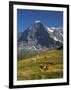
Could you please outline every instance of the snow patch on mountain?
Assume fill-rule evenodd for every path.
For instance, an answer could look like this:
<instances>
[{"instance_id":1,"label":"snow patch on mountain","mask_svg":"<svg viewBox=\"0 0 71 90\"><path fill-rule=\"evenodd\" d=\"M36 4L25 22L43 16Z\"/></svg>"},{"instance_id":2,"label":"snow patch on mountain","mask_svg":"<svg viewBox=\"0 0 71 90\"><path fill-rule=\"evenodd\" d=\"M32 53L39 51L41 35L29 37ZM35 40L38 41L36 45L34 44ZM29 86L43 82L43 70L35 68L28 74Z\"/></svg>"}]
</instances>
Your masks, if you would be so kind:
<instances>
[{"instance_id":1,"label":"snow patch on mountain","mask_svg":"<svg viewBox=\"0 0 71 90\"><path fill-rule=\"evenodd\" d=\"M41 21L40 20L36 20L35 23L40 23Z\"/></svg>"},{"instance_id":2,"label":"snow patch on mountain","mask_svg":"<svg viewBox=\"0 0 71 90\"><path fill-rule=\"evenodd\" d=\"M48 27L47 26L47 31L50 32L55 32L53 30Z\"/></svg>"},{"instance_id":3,"label":"snow patch on mountain","mask_svg":"<svg viewBox=\"0 0 71 90\"><path fill-rule=\"evenodd\" d=\"M55 37L52 38L56 41L57 41L59 40Z\"/></svg>"}]
</instances>

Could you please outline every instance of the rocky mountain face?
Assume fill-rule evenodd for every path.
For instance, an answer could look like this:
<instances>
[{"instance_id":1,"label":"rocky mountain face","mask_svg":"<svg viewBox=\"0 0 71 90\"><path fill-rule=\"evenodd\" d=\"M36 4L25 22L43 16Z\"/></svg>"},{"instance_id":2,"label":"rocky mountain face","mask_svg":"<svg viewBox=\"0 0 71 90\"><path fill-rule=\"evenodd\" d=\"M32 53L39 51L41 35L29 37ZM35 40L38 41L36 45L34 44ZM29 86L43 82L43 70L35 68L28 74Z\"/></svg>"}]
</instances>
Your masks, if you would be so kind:
<instances>
[{"instance_id":1,"label":"rocky mountain face","mask_svg":"<svg viewBox=\"0 0 71 90\"><path fill-rule=\"evenodd\" d=\"M63 46L63 29L61 28L50 28L46 26L40 21L35 21L34 23L23 32L17 34L18 38L17 36L17 42L18 46L17 44L18 50L18 57L20 53L21 54L25 53L25 54L30 51L31 52L33 53L34 52L45 50L51 48L56 48L62 46Z\"/></svg>"}]
</instances>

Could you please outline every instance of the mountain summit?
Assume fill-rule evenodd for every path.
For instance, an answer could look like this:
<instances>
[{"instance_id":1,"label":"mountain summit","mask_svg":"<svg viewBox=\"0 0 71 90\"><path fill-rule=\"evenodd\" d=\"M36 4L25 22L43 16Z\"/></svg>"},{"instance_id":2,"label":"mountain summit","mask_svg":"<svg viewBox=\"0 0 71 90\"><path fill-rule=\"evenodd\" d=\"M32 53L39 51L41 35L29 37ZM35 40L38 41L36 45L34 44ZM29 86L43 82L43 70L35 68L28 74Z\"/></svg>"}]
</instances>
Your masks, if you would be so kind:
<instances>
[{"instance_id":1,"label":"mountain summit","mask_svg":"<svg viewBox=\"0 0 71 90\"><path fill-rule=\"evenodd\" d=\"M58 31L53 31L55 32L52 31L51 33L51 29L47 28L46 27L42 22L38 20L39 21L36 21L29 27L23 32L21 34L19 38L18 39L19 46L22 42L23 46L26 44L29 48L30 47L35 46L37 49L44 48L44 47L49 48L55 47L61 44L61 43L56 36L56 33L57 35L60 33L57 34L56 32ZM54 37L54 35L55 35L55 36Z\"/></svg>"},{"instance_id":2,"label":"mountain summit","mask_svg":"<svg viewBox=\"0 0 71 90\"><path fill-rule=\"evenodd\" d=\"M18 43L17 48L18 52L17 55L18 53L18 58L21 57L25 56L26 54L31 55L37 53L41 51L46 50L50 48L57 48L62 46L63 44L63 30L61 29L57 30L57 28L53 29L54 28L50 28L44 25L41 21L38 20L36 21L29 27L24 31L19 33L18 33L17 37L18 35L17 40L17 45Z\"/></svg>"}]
</instances>

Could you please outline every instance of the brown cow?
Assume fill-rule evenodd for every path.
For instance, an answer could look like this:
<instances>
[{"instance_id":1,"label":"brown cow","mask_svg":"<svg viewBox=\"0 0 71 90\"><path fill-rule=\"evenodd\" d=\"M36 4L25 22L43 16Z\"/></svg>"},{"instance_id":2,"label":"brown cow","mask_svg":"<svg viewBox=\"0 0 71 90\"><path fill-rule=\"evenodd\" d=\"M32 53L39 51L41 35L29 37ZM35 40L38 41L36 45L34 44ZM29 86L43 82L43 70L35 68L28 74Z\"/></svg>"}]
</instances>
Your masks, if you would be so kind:
<instances>
[{"instance_id":1,"label":"brown cow","mask_svg":"<svg viewBox=\"0 0 71 90\"><path fill-rule=\"evenodd\" d=\"M48 70L48 65L42 65L41 63L40 68L40 70L46 70L44 71Z\"/></svg>"}]
</instances>

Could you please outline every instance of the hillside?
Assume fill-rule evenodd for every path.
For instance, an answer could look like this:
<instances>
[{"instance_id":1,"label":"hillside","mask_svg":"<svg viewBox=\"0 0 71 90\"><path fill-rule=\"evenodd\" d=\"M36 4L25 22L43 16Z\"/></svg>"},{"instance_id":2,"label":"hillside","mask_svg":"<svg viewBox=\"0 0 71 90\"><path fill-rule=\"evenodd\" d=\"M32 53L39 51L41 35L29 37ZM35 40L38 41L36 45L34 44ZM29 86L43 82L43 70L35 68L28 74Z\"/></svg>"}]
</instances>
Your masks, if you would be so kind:
<instances>
[{"instance_id":1,"label":"hillside","mask_svg":"<svg viewBox=\"0 0 71 90\"><path fill-rule=\"evenodd\" d=\"M17 80L32 80L43 79L47 79L62 78L63 76L63 50L49 49L51 50L44 51L40 53L37 55L35 55L31 57L17 61ZM41 67L40 68L41 65L45 66L43 67L48 66L48 69L47 67L45 71L44 67L42 70Z\"/></svg>"}]
</instances>

